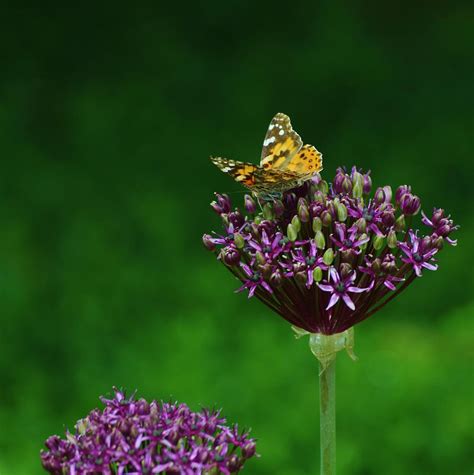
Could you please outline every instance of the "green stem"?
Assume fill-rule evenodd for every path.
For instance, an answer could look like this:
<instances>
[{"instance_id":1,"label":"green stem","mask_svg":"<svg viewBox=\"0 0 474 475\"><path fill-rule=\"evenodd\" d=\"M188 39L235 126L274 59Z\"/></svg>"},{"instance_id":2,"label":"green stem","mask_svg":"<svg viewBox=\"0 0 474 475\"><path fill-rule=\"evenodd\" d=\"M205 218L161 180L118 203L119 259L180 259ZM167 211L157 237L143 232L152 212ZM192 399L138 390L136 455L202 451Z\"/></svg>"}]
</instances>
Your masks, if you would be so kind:
<instances>
[{"instance_id":1,"label":"green stem","mask_svg":"<svg viewBox=\"0 0 474 475\"><path fill-rule=\"evenodd\" d=\"M335 357L324 367L320 364L319 382L320 384L320 439L321 461L321 475L336 475L336 416L335 409L336 405L335 394L335 375L336 361Z\"/></svg>"}]
</instances>

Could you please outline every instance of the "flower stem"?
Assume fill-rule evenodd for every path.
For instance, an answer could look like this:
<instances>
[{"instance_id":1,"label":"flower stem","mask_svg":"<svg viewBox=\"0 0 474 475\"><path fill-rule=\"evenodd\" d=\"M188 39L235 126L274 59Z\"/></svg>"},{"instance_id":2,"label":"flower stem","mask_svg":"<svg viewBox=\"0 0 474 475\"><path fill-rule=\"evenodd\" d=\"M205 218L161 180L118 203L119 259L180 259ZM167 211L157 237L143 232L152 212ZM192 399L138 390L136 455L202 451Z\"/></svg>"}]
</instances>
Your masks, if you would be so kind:
<instances>
[{"instance_id":1,"label":"flower stem","mask_svg":"<svg viewBox=\"0 0 474 475\"><path fill-rule=\"evenodd\" d=\"M320 364L319 382L320 390L320 427L321 475L336 475L336 421L335 406L336 402L335 397L335 375L336 361L335 357L324 367Z\"/></svg>"}]
</instances>

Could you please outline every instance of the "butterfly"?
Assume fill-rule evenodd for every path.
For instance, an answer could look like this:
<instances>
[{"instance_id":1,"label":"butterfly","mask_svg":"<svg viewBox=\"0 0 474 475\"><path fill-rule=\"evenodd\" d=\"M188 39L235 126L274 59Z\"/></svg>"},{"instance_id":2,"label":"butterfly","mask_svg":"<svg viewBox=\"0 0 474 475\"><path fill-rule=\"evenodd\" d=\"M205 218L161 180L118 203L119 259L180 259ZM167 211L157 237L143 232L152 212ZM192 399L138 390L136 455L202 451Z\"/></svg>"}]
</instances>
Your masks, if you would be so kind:
<instances>
[{"instance_id":1,"label":"butterfly","mask_svg":"<svg viewBox=\"0 0 474 475\"><path fill-rule=\"evenodd\" d=\"M263 144L260 165L255 165L251 163L236 161L220 157L211 157L211 161L221 170L256 194L266 194L283 192L300 185L322 170L322 155L313 145L303 145L301 138L293 129L289 117L282 113L277 113L270 122Z\"/></svg>"}]
</instances>

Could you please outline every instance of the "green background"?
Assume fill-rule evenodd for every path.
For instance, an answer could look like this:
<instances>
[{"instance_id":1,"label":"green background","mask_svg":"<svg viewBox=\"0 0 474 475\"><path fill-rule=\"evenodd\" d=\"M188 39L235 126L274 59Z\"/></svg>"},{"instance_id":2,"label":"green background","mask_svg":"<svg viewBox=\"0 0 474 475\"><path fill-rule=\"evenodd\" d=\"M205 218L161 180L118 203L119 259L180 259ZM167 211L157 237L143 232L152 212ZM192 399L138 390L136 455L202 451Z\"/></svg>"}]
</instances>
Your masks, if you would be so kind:
<instances>
[{"instance_id":1,"label":"green background","mask_svg":"<svg viewBox=\"0 0 474 475\"><path fill-rule=\"evenodd\" d=\"M99 3L75 7L47 1L34 8L2 3L0 28L0 474L40 474L39 451L48 435L62 432L98 404L98 395L110 393L113 384L131 389L148 398L180 399L196 409L201 405L222 407L229 420L254 429L261 458L250 461L243 473L292 475L318 473L317 365L304 340L295 341L288 324L258 302L233 292L239 284L201 245L201 234L221 227L209 205L214 191L231 191L236 204L242 201L241 189L207 160L211 154L257 162L267 123L278 110L287 113L306 142L314 143L325 156L325 177L330 179L338 165L371 168L374 186L411 184L429 213L433 206L445 207L460 225L459 245L440 254L438 273L426 272L399 299L356 328L356 364L342 353L338 359L338 474L470 474L473 470L473 251L473 76L474 9L471 2L291 1L286 3L212 0L208 2L136 4Z\"/></svg>"}]
</instances>

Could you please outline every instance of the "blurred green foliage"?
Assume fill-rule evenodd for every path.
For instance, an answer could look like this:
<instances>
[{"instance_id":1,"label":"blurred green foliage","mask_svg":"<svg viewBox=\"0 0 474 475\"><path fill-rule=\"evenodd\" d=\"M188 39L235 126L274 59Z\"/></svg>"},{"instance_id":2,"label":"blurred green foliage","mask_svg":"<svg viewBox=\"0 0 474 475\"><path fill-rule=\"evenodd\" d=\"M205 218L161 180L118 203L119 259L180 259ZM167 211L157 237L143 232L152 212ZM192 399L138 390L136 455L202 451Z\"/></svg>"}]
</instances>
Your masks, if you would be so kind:
<instances>
[{"instance_id":1,"label":"blurred green foliage","mask_svg":"<svg viewBox=\"0 0 474 475\"><path fill-rule=\"evenodd\" d=\"M338 359L338 461L340 474L471 474L473 438L473 219L473 6L471 2L296 1L286 4L212 1L184 5L178 2L151 6L107 2L88 6L49 2L33 7L3 4L0 33L2 72L0 79L0 380L0 474L18 475L40 473L39 451L46 436L63 431L98 404L98 395L108 393L113 385L134 389L147 398L179 399L196 408L201 405L222 406L229 420L254 429L261 458L250 463L245 473L294 475L318 471L317 367L304 341L294 341L289 325L258 303L233 292L238 283L201 246L201 234L221 226L208 206L213 191L235 191L234 201L241 202L242 191L208 162L209 154L256 161L267 123L278 110L289 114L301 136L324 152L326 177L331 177L338 165L356 165L372 170L374 185L410 183L428 211L434 206L446 207L461 226L458 247L441 253L439 272L428 272L399 299L356 328L357 364L342 355Z\"/></svg>"}]
</instances>

